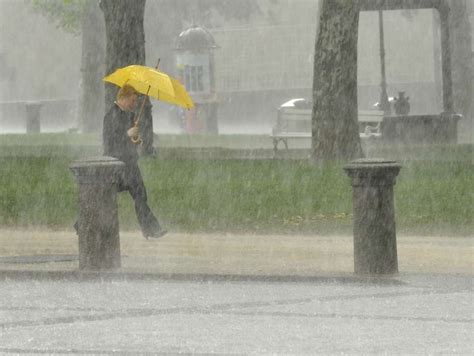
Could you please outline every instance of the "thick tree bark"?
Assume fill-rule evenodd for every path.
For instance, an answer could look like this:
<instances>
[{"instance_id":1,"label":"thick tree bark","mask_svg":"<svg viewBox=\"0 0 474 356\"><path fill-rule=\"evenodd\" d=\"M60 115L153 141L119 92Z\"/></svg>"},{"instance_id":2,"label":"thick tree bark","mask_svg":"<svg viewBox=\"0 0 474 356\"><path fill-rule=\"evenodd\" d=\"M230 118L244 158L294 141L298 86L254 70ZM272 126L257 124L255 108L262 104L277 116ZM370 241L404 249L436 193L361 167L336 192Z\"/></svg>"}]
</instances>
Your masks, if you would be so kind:
<instances>
[{"instance_id":1,"label":"thick tree bark","mask_svg":"<svg viewBox=\"0 0 474 356\"><path fill-rule=\"evenodd\" d=\"M357 1L337 0L323 0L322 8L320 14L319 32L316 41L314 68L312 128L312 159L332 160L337 159L349 160L363 156L358 132L357 111L357 49L359 10Z\"/></svg>"},{"instance_id":2,"label":"thick tree bark","mask_svg":"<svg viewBox=\"0 0 474 356\"><path fill-rule=\"evenodd\" d=\"M104 21L101 15L97 1L89 1L82 18L81 31L82 35L81 84L79 102L78 106L79 110L78 114L81 131L87 133L100 131L104 114L104 86L102 80L104 73L105 43L105 34Z\"/></svg>"},{"instance_id":3,"label":"thick tree bark","mask_svg":"<svg viewBox=\"0 0 474 356\"><path fill-rule=\"evenodd\" d=\"M100 0L100 6L104 14L106 34L106 74L112 73L118 68L134 64L145 65L145 38L143 22L144 22L144 13L146 0ZM143 114L140 120L140 130L143 141L142 154L153 154L153 129L150 100L147 100ZM110 107L115 99L117 88L112 85L106 84L105 95L105 102L106 108Z\"/></svg>"},{"instance_id":4,"label":"thick tree bark","mask_svg":"<svg viewBox=\"0 0 474 356\"><path fill-rule=\"evenodd\" d=\"M454 107L455 111L461 113L465 119L461 124L471 119L472 113L472 103L473 93L472 76L466 75L466 73L473 73L471 40L471 28L469 20L469 16L472 10L468 5L467 1L463 0L448 1L450 8L449 24L451 37L453 90ZM470 4L471 8L474 5Z\"/></svg>"}]
</instances>

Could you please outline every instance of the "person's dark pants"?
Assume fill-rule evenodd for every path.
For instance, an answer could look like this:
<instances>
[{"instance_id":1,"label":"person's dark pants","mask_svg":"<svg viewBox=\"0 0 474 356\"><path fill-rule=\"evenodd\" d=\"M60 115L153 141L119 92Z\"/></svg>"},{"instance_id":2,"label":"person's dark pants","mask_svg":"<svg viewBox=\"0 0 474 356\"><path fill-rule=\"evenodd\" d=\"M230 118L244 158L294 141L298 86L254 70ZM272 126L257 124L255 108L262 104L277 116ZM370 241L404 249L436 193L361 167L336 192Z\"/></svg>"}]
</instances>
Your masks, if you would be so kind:
<instances>
[{"instance_id":1,"label":"person's dark pants","mask_svg":"<svg viewBox=\"0 0 474 356\"><path fill-rule=\"evenodd\" d=\"M161 231L160 224L149 207L147 201L147 195L140 170L137 163L126 163L125 172L123 181L119 183L118 192L129 191L130 194L134 201L135 209L138 221L141 228L142 232L145 237L153 236Z\"/></svg>"}]
</instances>

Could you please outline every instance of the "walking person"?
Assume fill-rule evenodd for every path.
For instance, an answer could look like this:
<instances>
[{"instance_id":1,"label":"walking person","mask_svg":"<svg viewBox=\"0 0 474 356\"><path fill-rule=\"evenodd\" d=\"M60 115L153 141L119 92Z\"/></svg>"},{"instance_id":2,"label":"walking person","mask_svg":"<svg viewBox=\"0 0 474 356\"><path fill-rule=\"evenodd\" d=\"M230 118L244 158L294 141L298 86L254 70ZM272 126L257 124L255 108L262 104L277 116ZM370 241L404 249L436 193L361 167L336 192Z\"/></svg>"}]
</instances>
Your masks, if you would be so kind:
<instances>
[{"instance_id":1,"label":"walking person","mask_svg":"<svg viewBox=\"0 0 474 356\"><path fill-rule=\"evenodd\" d=\"M116 100L104 118L103 127L103 143L104 155L114 157L125 163L125 170L123 178L119 183L119 187L118 191L128 191L133 199L137 218L143 234L144 238L158 238L164 235L167 231L162 229L157 219L149 207L147 201L147 195L140 170L138 164L137 142L140 142L138 128L134 122L134 116L133 111L136 109L138 93L131 85L124 85L118 92Z\"/></svg>"}]
</instances>

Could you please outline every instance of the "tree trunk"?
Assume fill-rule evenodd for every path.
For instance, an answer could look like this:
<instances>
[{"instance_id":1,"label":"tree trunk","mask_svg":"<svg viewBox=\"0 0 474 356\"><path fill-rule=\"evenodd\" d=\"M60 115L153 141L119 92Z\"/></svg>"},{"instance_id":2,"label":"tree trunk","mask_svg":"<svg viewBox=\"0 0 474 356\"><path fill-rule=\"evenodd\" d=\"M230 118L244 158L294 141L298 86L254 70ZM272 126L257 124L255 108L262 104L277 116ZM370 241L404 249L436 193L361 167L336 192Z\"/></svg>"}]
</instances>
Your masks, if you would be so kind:
<instances>
[{"instance_id":1,"label":"tree trunk","mask_svg":"<svg viewBox=\"0 0 474 356\"><path fill-rule=\"evenodd\" d=\"M145 65L145 37L143 24L144 20L145 0L100 0L100 6L104 14L105 22L107 44L106 45L106 73L109 74L121 67L134 64ZM151 105L148 99L143 114L140 120L140 131L143 141L142 154L153 154L153 128L151 112ZM115 99L117 88L112 85L106 84L105 95L105 100L106 108L110 107Z\"/></svg>"},{"instance_id":2,"label":"tree trunk","mask_svg":"<svg viewBox=\"0 0 474 356\"><path fill-rule=\"evenodd\" d=\"M357 110L357 49L359 10L357 1L337 0L323 0L315 51L314 68L313 96L312 131L312 159L330 160L335 159L349 160L363 156L358 131Z\"/></svg>"},{"instance_id":3,"label":"tree trunk","mask_svg":"<svg viewBox=\"0 0 474 356\"><path fill-rule=\"evenodd\" d=\"M449 0L450 12L449 23L451 38L453 89L454 108L456 112L460 113L465 117L460 123L461 128L460 135L466 135L466 133L471 133L470 127L472 124L472 105L473 92L472 75L465 75L468 73L473 73L471 37L471 28L469 20L469 16L472 11L465 0Z\"/></svg>"},{"instance_id":4,"label":"tree trunk","mask_svg":"<svg viewBox=\"0 0 474 356\"><path fill-rule=\"evenodd\" d=\"M95 132L99 132L102 126L102 119L104 115L104 88L102 80L104 73L105 41L105 31L103 18L100 15L100 10L97 1L89 1L82 19L82 35L81 82L78 110L78 115L81 131L86 133Z\"/></svg>"}]
</instances>

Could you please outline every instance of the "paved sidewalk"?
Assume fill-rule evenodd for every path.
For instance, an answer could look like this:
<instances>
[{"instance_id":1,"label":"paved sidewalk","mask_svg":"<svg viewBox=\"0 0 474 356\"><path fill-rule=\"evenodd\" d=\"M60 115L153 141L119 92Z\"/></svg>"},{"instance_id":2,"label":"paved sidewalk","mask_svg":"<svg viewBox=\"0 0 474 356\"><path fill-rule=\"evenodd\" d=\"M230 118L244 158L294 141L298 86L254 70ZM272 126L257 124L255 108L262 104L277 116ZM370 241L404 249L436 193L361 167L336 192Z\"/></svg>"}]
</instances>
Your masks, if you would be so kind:
<instances>
[{"instance_id":1,"label":"paved sidewalk","mask_svg":"<svg viewBox=\"0 0 474 356\"><path fill-rule=\"evenodd\" d=\"M95 274L78 272L77 239L72 232L0 230L0 354L67 355L244 354L315 354L328 355L355 354L425 355L436 354L465 355L474 354L472 286L472 238L402 236L398 237L399 275L376 279L359 278L353 274L352 241L351 236L289 236L285 235L187 234L171 233L158 241L146 241L136 232L122 233L122 268L114 272Z\"/></svg>"},{"instance_id":2,"label":"paved sidewalk","mask_svg":"<svg viewBox=\"0 0 474 356\"><path fill-rule=\"evenodd\" d=\"M343 275L353 273L353 249L351 236L252 235L232 234L194 234L170 233L157 240L144 240L138 232L122 232L121 239L122 267L118 272L126 273L177 274L197 274L231 276L319 276L327 274ZM0 270L59 271L74 271L78 269L78 245L76 235L71 231L31 230L10 230L2 229L0 233ZM399 268L400 274L413 273L473 274L473 239L468 237L397 236Z\"/></svg>"},{"instance_id":3,"label":"paved sidewalk","mask_svg":"<svg viewBox=\"0 0 474 356\"><path fill-rule=\"evenodd\" d=\"M191 282L130 280L109 282L97 281L79 283L67 281L0 280L0 354L57 355L136 355L213 354L354 355L468 355L473 354L472 279L458 277L456 284L434 277L414 278L408 285L374 285L346 283Z\"/></svg>"}]
</instances>

